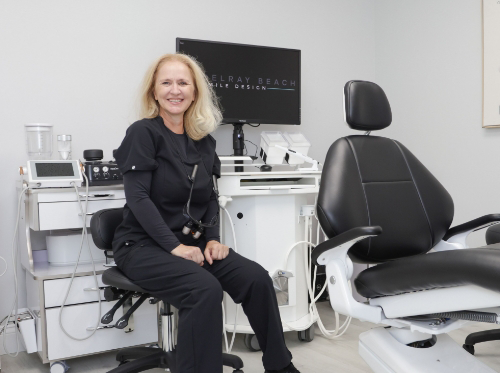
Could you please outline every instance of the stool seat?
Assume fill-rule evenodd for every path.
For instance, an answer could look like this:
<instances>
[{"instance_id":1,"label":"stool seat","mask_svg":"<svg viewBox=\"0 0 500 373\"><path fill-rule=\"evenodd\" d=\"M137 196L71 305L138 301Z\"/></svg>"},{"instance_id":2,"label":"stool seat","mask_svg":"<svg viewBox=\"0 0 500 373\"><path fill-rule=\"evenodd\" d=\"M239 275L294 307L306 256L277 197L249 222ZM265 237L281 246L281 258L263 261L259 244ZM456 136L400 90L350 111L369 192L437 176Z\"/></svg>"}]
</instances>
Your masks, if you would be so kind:
<instances>
[{"instance_id":1,"label":"stool seat","mask_svg":"<svg viewBox=\"0 0 500 373\"><path fill-rule=\"evenodd\" d=\"M116 266L112 268L108 269L103 273L102 278L103 284L111 286L124 290L131 291L142 293L149 293L145 290L131 282Z\"/></svg>"}]
</instances>

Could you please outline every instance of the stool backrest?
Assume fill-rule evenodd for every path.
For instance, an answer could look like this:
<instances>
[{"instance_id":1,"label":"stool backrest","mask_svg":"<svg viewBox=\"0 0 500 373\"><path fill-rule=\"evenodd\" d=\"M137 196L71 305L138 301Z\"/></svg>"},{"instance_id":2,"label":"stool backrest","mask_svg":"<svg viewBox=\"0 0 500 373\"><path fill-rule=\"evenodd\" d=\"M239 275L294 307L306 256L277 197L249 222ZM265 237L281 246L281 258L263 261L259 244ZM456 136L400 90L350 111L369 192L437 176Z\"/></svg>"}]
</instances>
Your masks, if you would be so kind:
<instances>
[{"instance_id":1,"label":"stool backrest","mask_svg":"<svg viewBox=\"0 0 500 373\"><path fill-rule=\"evenodd\" d=\"M112 243L116 228L119 226L123 219L123 208L116 208L114 209L106 209L96 212L92 217L90 223L91 232L93 240L97 247L103 250L112 250Z\"/></svg>"}]
</instances>

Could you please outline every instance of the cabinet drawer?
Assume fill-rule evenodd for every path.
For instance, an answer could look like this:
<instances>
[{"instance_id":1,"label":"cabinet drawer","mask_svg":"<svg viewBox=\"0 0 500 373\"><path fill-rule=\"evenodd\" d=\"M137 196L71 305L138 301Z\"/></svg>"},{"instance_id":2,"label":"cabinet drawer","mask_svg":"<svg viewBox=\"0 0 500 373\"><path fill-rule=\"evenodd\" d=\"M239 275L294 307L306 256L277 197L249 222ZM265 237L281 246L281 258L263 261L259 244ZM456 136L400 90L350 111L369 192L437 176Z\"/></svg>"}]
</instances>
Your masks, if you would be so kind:
<instances>
[{"instance_id":1,"label":"cabinet drawer","mask_svg":"<svg viewBox=\"0 0 500 373\"><path fill-rule=\"evenodd\" d=\"M77 202L55 202L53 203L39 203L38 206L39 230L50 230L65 229L82 228L82 221L80 209ZM126 201L125 199L111 199L107 200L88 201L87 215L91 214L103 209L123 207ZM87 227L90 226L90 220L88 217L87 222Z\"/></svg>"},{"instance_id":2,"label":"cabinet drawer","mask_svg":"<svg viewBox=\"0 0 500 373\"><path fill-rule=\"evenodd\" d=\"M97 330L93 336L86 340L78 341L69 338L61 329L59 325L59 317L60 307L46 310L48 353L48 360L58 360L133 346L150 343L157 343L158 335L156 311L156 305L151 305L146 300L134 313L134 331L127 333L122 330L113 328ZM87 327L95 327L98 314L98 303L90 303L87 304L64 307L62 321L64 326L70 335L79 338L83 338L91 334L91 331L86 331ZM111 309L115 302L101 302L101 316ZM113 323L117 321L123 314L121 306L115 314Z\"/></svg>"},{"instance_id":3,"label":"cabinet drawer","mask_svg":"<svg viewBox=\"0 0 500 373\"><path fill-rule=\"evenodd\" d=\"M66 305L94 302L98 302L97 291L87 290L84 289L95 288L94 276L84 276L80 277L75 277L67 300ZM44 290L45 308L57 307L61 306L67 291L71 278L63 278L65 279L45 280L44 283ZM102 275L97 275L99 287L106 286L101 282ZM99 291L102 300L104 299L103 290Z\"/></svg>"}]
</instances>

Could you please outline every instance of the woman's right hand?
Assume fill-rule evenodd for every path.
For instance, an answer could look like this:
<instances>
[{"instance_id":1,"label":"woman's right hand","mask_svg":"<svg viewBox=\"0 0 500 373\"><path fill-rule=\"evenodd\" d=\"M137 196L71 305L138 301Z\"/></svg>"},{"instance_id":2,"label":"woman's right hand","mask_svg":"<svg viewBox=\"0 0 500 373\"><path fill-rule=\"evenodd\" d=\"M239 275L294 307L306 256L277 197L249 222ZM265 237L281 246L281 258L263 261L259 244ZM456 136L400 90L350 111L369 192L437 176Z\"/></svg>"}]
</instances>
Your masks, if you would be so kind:
<instances>
[{"instance_id":1,"label":"woman's right hand","mask_svg":"<svg viewBox=\"0 0 500 373\"><path fill-rule=\"evenodd\" d=\"M171 251L171 254L189 260L193 261L201 266L203 266L204 262L204 257L199 247L192 246L188 246L181 244Z\"/></svg>"}]
</instances>

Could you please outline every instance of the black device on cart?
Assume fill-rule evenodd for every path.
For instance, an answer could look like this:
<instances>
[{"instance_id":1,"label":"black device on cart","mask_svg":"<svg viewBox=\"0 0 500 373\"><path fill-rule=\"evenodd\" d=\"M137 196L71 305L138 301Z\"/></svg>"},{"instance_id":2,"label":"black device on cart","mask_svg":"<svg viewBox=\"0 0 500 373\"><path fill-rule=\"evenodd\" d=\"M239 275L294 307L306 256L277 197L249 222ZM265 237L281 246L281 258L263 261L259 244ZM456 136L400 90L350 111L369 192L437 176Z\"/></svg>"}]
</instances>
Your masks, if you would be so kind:
<instances>
[{"instance_id":1,"label":"black device on cart","mask_svg":"<svg viewBox=\"0 0 500 373\"><path fill-rule=\"evenodd\" d=\"M123 184L123 176L115 161L104 162L102 161L103 157L103 151L99 149L90 149L88 150L84 150L83 155L85 160L84 165L84 171L88 179L89 186L101 186Z\"/></svg>"}]
</instances>

